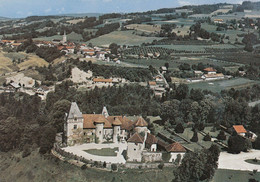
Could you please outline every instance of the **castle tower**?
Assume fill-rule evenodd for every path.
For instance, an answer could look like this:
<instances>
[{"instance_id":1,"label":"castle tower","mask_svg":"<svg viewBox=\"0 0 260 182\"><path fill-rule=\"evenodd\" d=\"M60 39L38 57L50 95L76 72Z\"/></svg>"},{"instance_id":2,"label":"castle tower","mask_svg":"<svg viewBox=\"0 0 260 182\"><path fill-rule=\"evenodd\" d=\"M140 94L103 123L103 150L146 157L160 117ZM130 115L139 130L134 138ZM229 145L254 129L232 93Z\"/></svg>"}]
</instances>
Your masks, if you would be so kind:
<instances>
[{"instance_id":1,"label":"castle tower","mask_svg":"<svg viewBox=\"0 0 260 182\"><path fill-rule=\"evenodd\" d=\"M72 145L74 144L72 140L72 135L75 134L76 130L80 132L80 130L83 130L83 123L84 121L82 113L79 108L76 102L72 102L71 105L70 110L68 115L67 113L67 118L65 123L64 126L64 133L67 140L67 145ZM81 134L79 133L78 133L76 134Z\"/></svg>"},{"instance_id":2,"label":"castle tower","mask_svg":"<svg viewBox=\"0 0 260 182\"><path fill-rule=\"evenodd\" d=\"M102 115L105 116L106 119L109 115L106 107L104 106L102 111Z\"/></svg>"},{"instance_id":3,"label":"castle tower","mask_svg":"<svg viewBox=\"0 0 260 182\"><path fill-rule=\"evenodd\" d=\"M104 129L103 131L105 122L105 117L103 116L99 116L101 117L98 117L96 121L94 123L96 127L95 131L96 137L96 143L102 143L103 141L104 133Z\"/></svg>"},{"instance_id":4,"label":"castle tower","mask_svg":"<svg viewBox=\"0 0 260 182\"><path fill-rule=\"evenodd\" d=\"M63 39L62 42L63 44L67 43L67 40L66 31L64 31Z\"/></svg>"},{"instance_id":5,"label":"castle tower","mask_svg":"<svg viewBox=\"0 0 260 182\"><path fill-rule=\"evenodd\" d=\"M122 123L121 122L118 118L115 118L112 124L113 126L113 141L114 143L118 143L118 137L120 137L120 131Z\"/></svg>"}]
</instances>

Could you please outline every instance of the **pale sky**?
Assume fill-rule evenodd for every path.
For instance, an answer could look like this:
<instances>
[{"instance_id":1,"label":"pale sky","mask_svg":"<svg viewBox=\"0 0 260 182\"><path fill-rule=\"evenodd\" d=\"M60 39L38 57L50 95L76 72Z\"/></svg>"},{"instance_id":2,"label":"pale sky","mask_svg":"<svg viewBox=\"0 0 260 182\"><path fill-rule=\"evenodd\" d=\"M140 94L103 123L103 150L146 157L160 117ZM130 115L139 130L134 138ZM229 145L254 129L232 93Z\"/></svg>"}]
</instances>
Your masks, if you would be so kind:
<instances>
[{"instance_id":1,"label":"pale sky","mask_svg":"<svg viewBox=\"0 0 260 182\"><path fill-rule=\"evenodd\" d=\"M161 8L170 8L175 7L192 4L204 4L225 3L223 2L232 3L241 3L241 0L0 0L0 16L7 17L25 17L33 15L52 15L74 13L101 13L122 12L120 13L153 10Z\"/></svg>"}]
</instances>

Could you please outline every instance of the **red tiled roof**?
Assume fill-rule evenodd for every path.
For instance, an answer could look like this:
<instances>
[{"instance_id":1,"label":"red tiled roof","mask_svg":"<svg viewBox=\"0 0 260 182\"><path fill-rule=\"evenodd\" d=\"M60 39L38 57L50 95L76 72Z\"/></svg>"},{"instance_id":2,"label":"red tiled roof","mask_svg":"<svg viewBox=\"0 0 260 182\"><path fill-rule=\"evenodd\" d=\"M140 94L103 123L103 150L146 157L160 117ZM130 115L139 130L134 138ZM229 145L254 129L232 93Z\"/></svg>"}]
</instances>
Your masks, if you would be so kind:
<instances>
[{"instance_id":1,"label":"red tiled roof","mask_svg":"<svg viewBox=\"0 0 260 182\"><path fill-rule=\"evenodd\" d=\"M84 129L95 129L96 127L95 128L95 123L104 123L104 128L112 128L112 126L110 122L105 118L106 117L100 114L83 114L84 121L83 126Z\"/></svg>"},{"instance_id":2,"label":"red tiled roof","mask_svg":"<svg viewBox=\"0 0 260 182\"><path fill-rule=\"evenodd\" d=\"M176 142L171 144L167 146L166 147L166 151L169 152L186 152L186 149L179 143Z\"/></svg>"},{"instance_id":3,"label":"red tiled roof","mask_svg":"<svg viewBox=\"0 0 260 182\"><path fill-rule=\"evenodd\" d=\"M153 144L157 144L158 140L155 136L149 133L147 133L146 144L152 145Z\"/></svg>"},{"instance_id":4,"label":"red tiled roof","mask_svg":"<svg viewBox=\"0 0 260 182\"><path fill-rule=\"evenodd\" d=\"M138 143L143 143L144 141L144 139L140 134L136 133L130 137L127 141L127 142Z\"/></svg>"},{"instance_id":5,"label":"red tiled roof","mask_svg":"<svg viewBox=\"0 0 260 182\"><path fill-rule=\"evenodd\" d=\"M210 67L209 68L205 68L204 71L211 72L216 72L216 70L214 68Z\"/></svg>"},{"instance_id":6,"label":"red tiled roof","mask_svg":"<svg viewBox=\"0 0 260 182\"><path fill-rule=\"evenodd\" d=\"M151 81L150 80L149 85L156 85L156 82L155 81Z\"/></svg>"},{"instance_id":7,"label":"red tiled roof","mask_svg":"<svg viewBox=\"0 0 260 182\"><path fill-rule=\"evenodd\" d=\"M99 78L95 78L94 77L93 82L101 82L112 83L112 79L105 79Z\"/></svg>"},{"instance_id":8,"label":"red tiled roof","mask_svg":"<svg viewBox=\"0 0 260 182\"><path fill-rule=\"evenodd\" d=\"M135 121L135 126L140 127L147 127L148 125L146 121L141 117L140 116L136 122Z\"/></svg>"},{"instance_id":9,"label":"red tiled roof","mask_svg":"<svg viewBox=\"0 0 260 182\"><path fill-rule=\"evenodd\" d=\"M244 129L243 125L233 125L233 127L237 133L246 133L247 132L245 128Z\"/></svg>"}]
</instances>

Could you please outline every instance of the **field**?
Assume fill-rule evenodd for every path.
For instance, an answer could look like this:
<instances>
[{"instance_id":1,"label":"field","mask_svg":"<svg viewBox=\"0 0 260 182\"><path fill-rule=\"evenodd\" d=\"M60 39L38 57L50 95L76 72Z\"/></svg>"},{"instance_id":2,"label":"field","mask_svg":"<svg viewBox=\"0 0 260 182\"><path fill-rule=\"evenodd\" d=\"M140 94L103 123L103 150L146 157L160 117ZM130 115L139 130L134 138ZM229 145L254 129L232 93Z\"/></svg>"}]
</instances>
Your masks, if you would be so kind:
<instances>
[{"instance_id":1,"label":"field","mask_svg":"<svg viewBox=\"0 0 260 182\"><path fill-rule=\"evenodd\" d=\"M85 150L85 152L86 152L93 155L104 156L117 156L116 150L117 151L118 151L118 147L116 148L111 148L113 149L109 148L95 149Z\"/></svg>"},{"instance_id":2,"label":"field","mask_svg":"<svg viewBox=\"0 0 260 182\"><path fill-rule=\"evenodd\" d=\"M105 35L92 39L86 43L92 43L93 45L100 46L108 47L111 43L116 43L119 45L140 45L145 42L151 42L154 40L159 40L162 38L154 37L146 37L142 36L134 35L132 30L130 31L115 31Z\"/></svg>"},{"instance_id":3,"label":"field","mask_svg":"<svg viewBox=\"0 0 260 182\"><path fill-rule=\"evenodd\" d=\"M224 80L209 82L204 82L194 83L188 84L189 88L192 89L200 89L204 90L206 89L213 92L219 92L222 90L234 88L237 89L247 88L245 87L251 86L254 84L260 84L260 82L258 81L251 80L244 78L233 78L235 79L228 80ZM214 84L209 84L212 83Z\"/></svg>"},{"instance_id":4,"label":"field","mask_svg":"<svg viewBox=\"0 0 260 182\"><path fill-rule=\"evenodd\" d=\"M171 49L179 51L206 51L206 49L236 49L236 48L240 49L242 47L240 46L228 44L221 44L205 45L175 45L171 44L173 45L155 45L152 47L159 47Z\"/></svg>"},{"instance_id":5,"label":"field","mask_svg":"<svg viewBox=\"0 0 260 182\"><path fill-rule=\"evenodd\" d=\"M82 19L78 19L68 20L67 22L71 24L76 24L80 22L82 22L86 19L83 18Z\"/></svg>"},{"instance_id":6,"label":"field","mask_svg":"<svg viewBox=\"0 0 260 182\"><path fill-rule=\"evenodd\" d=\"M221 169L217 169L213 179L212 182L248 182L249 179L253 179L260 180L260 173L253 174L252 172L246 171L229 170Z\"/></svg>"},{"instance_id":7,"label":"field","mask_svg":"<svg viewBox=\"0 0 260 182\"><path fill-rule=\"evenodd\" d=\"M132 29L143 32L148 33L160 32L161 30L161 29L160 25L154 25L138 24L132 24L125 26L129 29Z\"/></svg>"},{"instance_id":8,"label":"field","mask_svg":"<svg viewBox=\"0 0 260 182\"><path fill-rule=\"evenodd\" d=\"M67 40L70 41L75 42L79 42L83 40L82 35L78 34L74 32L71 33L67 35ZM52 41L54 39L62 40L63 35L54 35L56 36L46 37L42 37L36 38L33 40L37 40Z\"/></svg>"}]
</instances>

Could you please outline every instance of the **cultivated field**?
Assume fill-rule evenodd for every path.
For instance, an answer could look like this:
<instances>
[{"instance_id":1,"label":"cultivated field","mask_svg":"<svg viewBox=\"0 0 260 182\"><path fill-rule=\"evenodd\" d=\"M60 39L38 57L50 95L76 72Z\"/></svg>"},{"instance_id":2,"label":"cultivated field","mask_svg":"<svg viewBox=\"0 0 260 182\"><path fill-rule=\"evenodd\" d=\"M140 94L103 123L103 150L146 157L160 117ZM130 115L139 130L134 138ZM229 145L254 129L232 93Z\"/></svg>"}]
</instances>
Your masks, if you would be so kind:
<instances>
[{"instance_id":1,"label":"cultivated field","mask_svg":"<svg viewBox=\"0 0 260 182\"><path fill-rule=\"evenodd\" d=\"M78 34L74 32L71 33L67 35L67 40L70 41L75 42L79 42L83 40L82 35ZM33 39L35 40L39 40L48 41L52 41L54 39L62 40L63 35L54 35L56 36L46 37L42 37Z\"/></svg>"},{"instance_id":2,"label":"cultivated field","mask_svg":"<svg viewBox=\"0 0 260 182\"><path fill-rule=\"evenodd\" d=\"M145 42L151 42L154 40L159 40L162 38L152 37L146 37L142 36L134 35L132 30L128 31L115 31L105 35L92 39L86 43L91 43L94 45L107 47L112 43L116 43L120 45L140 45Z\"/></svg>"},{"instance_id":3,"label":"cultivated field","mask_svg":"<svg viewBox=\"0 0 260 182\"><path fill-rule=\"evenodd\" d=\"M251 80L244 78L233 78L235 79L227 80L214 81L210 82L211 81L205 82L194 83L188 84L188 85L190 89L196 89L209 90L213 92L219 92L222 90L234 88L237 89L241 89L245 88L254 84L260 84L260 82L258 81Z\"/></svg>"},{"instance_id":4,"label":"cultivated field","mask_svg":"<svg viewBox=\"0 0 260 182\"><path fill-rule=\"evenodd\" d=\"M154 25L138 24L129 24L131 25L127 25L126 28L129 29L133 29L139 31L141 31L147 33L151 33L160 32L161 30L161 26L159 25Z\"/></svg>"}]
</instances>

